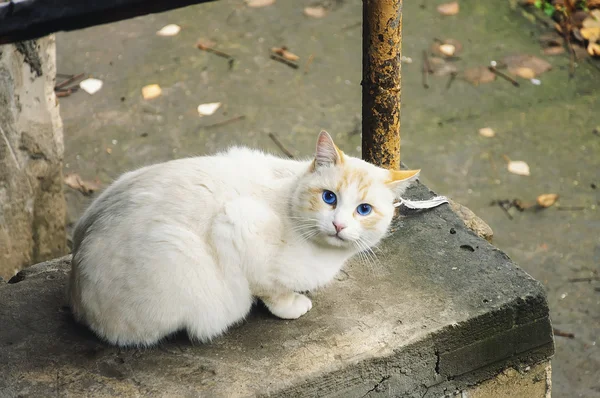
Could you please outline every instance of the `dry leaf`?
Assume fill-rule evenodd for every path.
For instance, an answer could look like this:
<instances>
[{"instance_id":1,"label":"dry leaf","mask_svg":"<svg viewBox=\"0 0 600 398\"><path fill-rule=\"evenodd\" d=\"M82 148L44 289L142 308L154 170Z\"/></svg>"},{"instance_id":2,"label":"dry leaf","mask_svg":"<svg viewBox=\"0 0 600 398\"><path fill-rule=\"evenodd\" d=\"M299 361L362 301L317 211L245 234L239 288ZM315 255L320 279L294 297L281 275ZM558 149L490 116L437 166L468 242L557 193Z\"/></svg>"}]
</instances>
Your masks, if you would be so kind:
<instances>
[{"instance_id":1,"label":"dry leaf","mask_svg":"<svg viewBox=\"0 0 600 398\"><path fill-rule=\"evenodd\" d=\"M85 91L89 94L92 95L99 91L102 87L103 83L100 79L89 78L84 80L79 83L79 87Z\"/></svg>"},{"instance_id":2,"label":"dry leaf","mask_svg":"<svg viewBox=\"0 0 600 398\"><path fill-rule=\"evenodd\" d=\"M453 2L441 4L437 7L437 11L441 14L447 16L455 15L458 14L459 10L459 3L456 1Z\"/></svg>"},{"instance_id":3,"label":"dry leaf","mask_svg":"<svg viewBox=\"0 0 600 398\"><path fill-rule=\"evenodd\" d=\"M263 7L271 5L275 3L275 0L246 0L246 3L248 7L259 8L259 7Z\"/></svg>"},{"instance_id":4,"label":"dry leaf","mask_svg":"<svg viewBox=\"0 0 600 398\"><path fill-rule=\"evenodd\" d=\"M527 163L523 161L509 161L508 164L508 171L514 174L525 176L529 176L530 174L530 169Z\"/></svg>"},{"instance_id":5,"label":"dry leaf","mask_svg":"<svg viewBox=\"0 0 600 398\"><path fill-rule=\"evenodd\" d=\"M326 16L327 14L327 10L325 7L321 6L315 6L313 7L308 7L304 8L304 15L315 18L322 18Z\"/></svg>"},{"instance_id":6,"label":"dry leaf","mask_svg":"<svg viewBox=\"0 0 600 398\"><path fill-rule=\"evenodd\" d=\"M439 47L440 52L445 55L451 57L449 56L453 56L455 54L456 48L454 45L450 44L441 44Z\"/></svg>"},{"instance_id":7,"label":"dry leaf","mask_svg":"<svg viewBox=\"0 0 600 398\"><path fill-rule=\"evenodd\" d=\"M153 99L161 95L162 91L162 90L158 84L152 84L150 85L144 86L142 89L142 95L145 100L148 100Z\"/></svg>"},{"instance_id":8,"label":"dry leaf","mask_svg":"<svg viewBox=\"0 0 600 398\"><path fill-rule=\"evenodd\" d=\"M463 48L462 44L458 40L452 39L447 39L442 41L436 39L432 45L431 48L432 53L439 55L445 56L446 57L450 57L459 55Z\"/></svg>"},{"instance_id":9,"label":"dry leaf","mask_svg":"<svg viewBox=\"0 0 600 398\"><path fill-rule=\"evenodd\" d=\"M588 53L592 56L600 56L600 44L590 42L588 45L587 49Z\"/></svg>"},{"instance_id":10,"label":"dry leaf","mask_svg":"<svg viewBox=\"0 0 600 398\"><path fill-rule=\"evenodd\" d=\"M561 46L551 46L553 47L548 47L543 50L543 53L546 55L557 55L561 54L565 52L564 48Z\"/></svg>"},{"instance_id":11,"label":"dry leaf","mask_svg":"<svg viewBox=\"0 0 600 398\"><path fill-rule=\"evenodd\" d=\"M493 129L488 127L483 128L479 129L479 135L484 136L482 137L490 138L495 136L495 133Z\"/></svg>"},{"instance_id":12,"label":"dry leaf","mask_svg":"<svg viewBox=\"0 0 600 398\"><path fill-rule=\"evenodd\" d=\"M524 54L513 55L507 56L502 59L502 62L507 65L508 69L511 74L516 75L519 68L528 68L532 70L535 74L537 76L551 69L552 65L546 61L540 58L536 57L532 55Z\"/></svg>"},{"instance_id":13,"label":"dry leaf","mask_svg":"<svg viewBox=\"0 0 600 398\"><path fill-rule=\"evenodd\" d=\"M582 21L581 25L583 28L587 28L600 27L600 10L594 10L592 11L591 11L589 16Z\"/></svg>"},{"instance_id":14,"label":"dry leaf","mask_svg":"<svg viewBox=\"0 0 600 398\"><path fill-rule=\"evenodd\" d=\"M594 42L598 41L600 37L600 26L596 27L585 27L580 29L579 32L584 39Z\"/></svg>"},{"instance_id":15,"label":"dry leaf","mask_svg":"<svg viewBox=\"0 0 600 398\"><path fill-rule=\"evenodd\" d=\"M530 68L524 67L520 67L515 70L515 74L520 77L526 79L532 79L536 77L535 72Z\"/></svg>"},{"instance_id":16,"label":"dry leaf","mask_svg":"<svg viewBox=\"0 0 600 398\"><path fill-rule=\"evenodd\" d=\"M107 147L106 150L106 151L108 154L112 154L112 149L111 147Z\"/></svg>"},{"instance_id":17,"label":"dry leaf","mask_svg":"<svg viewBox=\"0 0 600 398\"><path fill-rule=\"evenodd\" d=\"M271 51L276 54L281 56L286 59L290 61L296 61L300 59L300 57L295 54L288 51L286 46L285 48L285 46L279 48L275 47L271 48Z\"/></svg>"},{"instance_id":18,"label":"dry leaf","mask_svg":"<svg viewBox=\"0 0 600 398\"><path fill-rule=\"evenodd\" d=\"M542 194L537 197L537 202L539 206L546 208L552 206L557 200L559 196L558 194Z\"/></svg>"},{"instance_id":19,"label":"dry leaf","mask_svg":"<svg viewBox=\"0 0 600 398\"><path fill-rule=\"evenodd\" d=\"M476 86L483 83L488 83L493 81L496 79L496 75L487 68L489 67L481 66L479 67L471 68L464 71L464 79Z\"/></svg>"},{"instance_id":20,"label":"dry leaf","mask_svg":"<svg viewBox=\"0 0 600 398\"><path fill-rule=\"evenodd\" d=\"M100 185L98 181L93 182L87 181L82 180L80 176L76 173L68 173L64 178L64 183L70 187L81 192L82 193L87 196L100 189Z\"/></svg>"},{"instance_id":21,"label":"dry leaf","mask_svg":"<svg viewBox=\"0 0 600 398\"><path fill-rule=\"evenodd\" d=\"M165 26L155 33L159 36L173 36L177 35L180 31L181 30L180 26L179 26L175 24L170 24Z\"/></svg>"},{"instance_id":22,"label":"dry leaf","mask_svg":"<svg viewBox=\"0 0 600 398\"><path fill-rule=\"evenodd\" d=\"M221 106L221 102L217 102L215 103L208 103L202 104L198 106L197 110L200 116L209 116L215 113L217 109Z\"/></svg>"}]
</instances>

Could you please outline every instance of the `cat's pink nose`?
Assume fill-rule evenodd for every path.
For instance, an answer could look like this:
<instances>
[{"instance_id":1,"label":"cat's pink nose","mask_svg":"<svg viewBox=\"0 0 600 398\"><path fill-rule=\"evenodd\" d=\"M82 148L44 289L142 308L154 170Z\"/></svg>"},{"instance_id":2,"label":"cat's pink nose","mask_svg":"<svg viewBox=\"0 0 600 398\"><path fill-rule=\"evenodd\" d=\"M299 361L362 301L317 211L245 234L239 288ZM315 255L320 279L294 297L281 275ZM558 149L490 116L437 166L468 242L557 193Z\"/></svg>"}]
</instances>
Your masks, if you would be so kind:
<instances>
[{"instance_id":1,"label":"cat's pink nose","mask_svg":"<svg viewBox=\"0 0 600 398\"><path fill-rule=\"evenodd\" d=\"M333 224L335 228L337 233L341 232L345 227L346 229L346 225L339 223L335 223L337 222L333 221Z\"/></svg>"}]
</instances>

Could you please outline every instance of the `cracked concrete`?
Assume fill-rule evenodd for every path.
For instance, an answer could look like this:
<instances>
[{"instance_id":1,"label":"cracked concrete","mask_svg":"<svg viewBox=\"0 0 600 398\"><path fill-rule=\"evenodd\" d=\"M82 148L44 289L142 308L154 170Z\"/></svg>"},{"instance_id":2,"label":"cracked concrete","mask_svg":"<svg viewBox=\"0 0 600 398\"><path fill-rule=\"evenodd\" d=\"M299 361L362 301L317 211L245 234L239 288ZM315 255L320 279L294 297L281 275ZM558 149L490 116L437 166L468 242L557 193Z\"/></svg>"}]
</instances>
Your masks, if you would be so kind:
<instances>
[{"instance_id":1,"label":"cracked concrete","mask_svg":"<svg viewBox=\"0 0 600 398\"><path fill-rule=\"evenodd\" d=\"M85 328L75 324L62 299L71 258L66 257L24 269L0 289L0 396L48 396L52 395L105 397L114 396L188 396L233 397L262 396L289 398L314 396L348 398L393 394L405 397L439 396L493 377L508 366L525 366L545 361L553 352L553 339L544 292L539 284L514 264L506 255L467 229L447 204L430 211L403 216L394 221L392 235L381 245L376 267L354 261L344 270L347 276L321 291L311 293L315 307L307 314L294 322L275 319L258 305L247 320L210 344L192 345L184 335L176 335L155 348L142 350L114 348L106 345ZM407 191L409 199L429 198L433 193L420 184Z\"/></svg>"}]
</instances>

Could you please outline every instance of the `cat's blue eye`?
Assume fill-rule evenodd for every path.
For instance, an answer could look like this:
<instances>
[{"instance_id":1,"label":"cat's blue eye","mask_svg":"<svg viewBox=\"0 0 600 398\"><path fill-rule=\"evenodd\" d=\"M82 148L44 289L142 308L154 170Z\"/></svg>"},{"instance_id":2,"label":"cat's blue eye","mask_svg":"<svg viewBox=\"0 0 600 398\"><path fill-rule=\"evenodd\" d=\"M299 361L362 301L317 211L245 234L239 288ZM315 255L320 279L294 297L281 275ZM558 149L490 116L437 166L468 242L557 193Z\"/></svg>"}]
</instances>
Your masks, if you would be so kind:
<instances>
[{"instance_id":1,"label":"cat's blue eye","mask_svg":"<svg viewBox=\"0 0 600 398\"><path fill-rule=\"evenodd\" d=\"M337 199L336 194L328 190L325 190L322 195L322 198L324 202L330 205L334 205L336 203Z\"/></svg>"},{"instance_id":2,"label":"cat's blue eye","mask_svg":"<svg viewBox=\"0 0 600 398\"><path fill-rule=\"evenodd\" d=\"M366 216L371 213L372 209L372 206L369 204L364 203L359 205L356 210L358 214L362 216Z\"/></svg>"}]
</instances>

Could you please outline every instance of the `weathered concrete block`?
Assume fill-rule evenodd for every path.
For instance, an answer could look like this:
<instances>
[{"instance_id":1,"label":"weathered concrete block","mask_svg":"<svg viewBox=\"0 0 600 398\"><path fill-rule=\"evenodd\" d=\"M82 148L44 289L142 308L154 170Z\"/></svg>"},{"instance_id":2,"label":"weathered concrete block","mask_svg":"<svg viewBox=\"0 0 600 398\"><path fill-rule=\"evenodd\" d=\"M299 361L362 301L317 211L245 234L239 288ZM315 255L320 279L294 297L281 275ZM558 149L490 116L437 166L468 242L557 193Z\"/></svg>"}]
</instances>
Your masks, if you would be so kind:
<instances>
[{"instance_id":1,"label":"weathered concrete block","mask_svg":"<svg viewBox=\"0 0 600 398\"><path fill-rule=\"evenodd\" d=\"M65 223L65 208L62 177L63 138L58 103L54 92L55 78L55 46L54 35L38 40L0 46L0 275L8 279L25 266L65 254L66 250Z\"/></svg>"},{"instance_id":2,"label":"weathered concrete block","mask_svg":"<svg viewBox=\"0 0 600 398\"><path fill-rule=\"evenodd\" d=\"M120 349L106 345L85 328L74 323L63 298L71 258L65 257L24 269L0 289L0 396L82 396L101 397L124 396L231 397L263 396L280 397L441 397L495 376L509 365L518 368L546 361L553 353L552 331L542 286L520 269L504 254L466 228L448 205L397 219L392 234L382 245L377 266L352 261L331 287L312 293L314 308L304 316L294 321L277 320L259 305L244 322L210 344L192 345L184 335L176 335L153 349ZM423 198L431 195L425 187L418 186L408 191L411 198Z\"/></svg>"}]
</instances>

